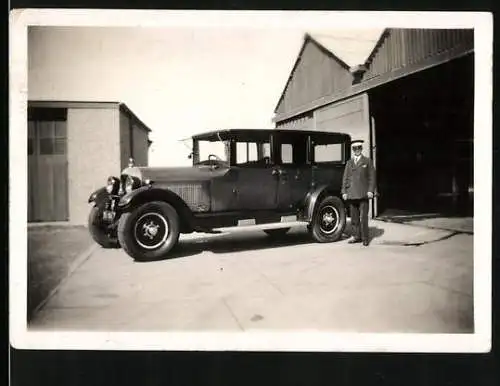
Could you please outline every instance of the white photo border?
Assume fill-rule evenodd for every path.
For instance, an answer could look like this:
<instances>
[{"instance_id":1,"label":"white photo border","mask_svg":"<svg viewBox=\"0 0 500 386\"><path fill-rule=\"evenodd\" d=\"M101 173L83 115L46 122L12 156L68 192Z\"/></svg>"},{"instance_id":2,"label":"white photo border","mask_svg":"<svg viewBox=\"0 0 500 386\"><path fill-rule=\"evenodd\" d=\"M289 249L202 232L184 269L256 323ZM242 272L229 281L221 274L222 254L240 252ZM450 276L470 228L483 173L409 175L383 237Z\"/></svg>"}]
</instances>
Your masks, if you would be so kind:
<instances>
[{"instance_id":1,"label":"white photo border","mask_svg":"<svg viewBox=\"0 0 500 386\"><path fill-rule=\"evenodd\" d=\"M26 9L12 11L10 15L9 90L9 151L10 155L9 196L10 341L13 347L21 349L136 350L285 351L413 352L487 352L491 350L492 308L492 71L493 18L491 13L479 12L380 12L252 11L184 11L148 10ZM229 28L242 27L277 28L331 28L332 24L339 29L402 27L427 28L474 28L475 75L474 108L474 318L475 333L471 334L390 334L330 333L313 331L217 333L199 332L124 333L106 332L34 332L28 330L26 318L27 300L27 123L28 76L27 71L27 26L172 27L176 26Z\"/></svg>"}]
</instances>

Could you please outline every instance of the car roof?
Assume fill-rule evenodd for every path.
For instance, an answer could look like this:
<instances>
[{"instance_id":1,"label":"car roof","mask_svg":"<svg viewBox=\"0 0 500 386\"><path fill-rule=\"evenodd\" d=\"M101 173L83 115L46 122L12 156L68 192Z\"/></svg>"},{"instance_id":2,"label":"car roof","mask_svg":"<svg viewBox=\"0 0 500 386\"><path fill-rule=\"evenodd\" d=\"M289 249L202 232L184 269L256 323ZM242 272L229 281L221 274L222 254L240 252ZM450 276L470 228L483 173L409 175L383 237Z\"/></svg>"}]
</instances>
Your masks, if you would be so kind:
<instances>
[{"instance_id":1,"label":"car roof","mask_svg":"<svg viewBox=\"0 0 500 386\"><path fill-rule=\"evenodd\" d=\"M295 134L310 135L316 137L333 137L349 139L350 138L349 134L337 132L302 130L276 129L222 129L220 130L213 130L197 134L192 137L195 139L203 139L213 141L217 140L238 139L242 138L263 139L267 138L271 134L283 134L288 135Z\"/></svg>"}]
</instances>

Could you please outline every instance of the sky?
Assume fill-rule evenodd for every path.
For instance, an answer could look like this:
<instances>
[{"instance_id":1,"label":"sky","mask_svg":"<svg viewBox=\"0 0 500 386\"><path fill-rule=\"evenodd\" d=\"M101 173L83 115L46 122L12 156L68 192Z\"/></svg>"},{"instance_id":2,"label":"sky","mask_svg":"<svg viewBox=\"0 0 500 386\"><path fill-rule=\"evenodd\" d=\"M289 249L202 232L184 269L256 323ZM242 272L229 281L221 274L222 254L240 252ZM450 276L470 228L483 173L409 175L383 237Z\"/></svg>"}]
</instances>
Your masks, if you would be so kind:
<instances>
[{"instance_id":1,"label":"sky","mask_svg":"<svg viewBox=\"0 0 500 386\"><path fill-rule=\"evenodd\" d=\"M34 100L119 101L125 103L152 131L150 138L153 142L149 155L149 165L154 166L188 166L187 149L178 141L193 134L218 128L272 128L274 110L299 52L306 32L324 39L327 35L329 46L350 65L364 61L380 36L382 29L359 30L319 30L299 28L203 27L51 27L30 27L28 35L28 99Z\"/></svg>"}]
</instances>

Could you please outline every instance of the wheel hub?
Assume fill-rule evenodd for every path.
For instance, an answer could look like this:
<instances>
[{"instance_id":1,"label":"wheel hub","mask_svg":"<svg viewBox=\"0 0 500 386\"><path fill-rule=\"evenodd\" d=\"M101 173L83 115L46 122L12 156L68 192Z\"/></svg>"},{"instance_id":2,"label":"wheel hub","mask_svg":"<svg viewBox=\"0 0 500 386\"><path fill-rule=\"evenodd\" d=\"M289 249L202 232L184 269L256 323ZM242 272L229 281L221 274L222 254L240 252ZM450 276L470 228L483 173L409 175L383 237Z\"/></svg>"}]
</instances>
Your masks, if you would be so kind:
<instances>
[{"instance_id":1,"label":"wheel hub","mask_svg":"<svg viewBox=\"0 0 500 386\"><path fill-rule=\"evenodd\" d=\"M339 217L339 214L335 207L329 205L321 209L320 218L320 228L323 233L329 235L335 232L339 225L338 221Z\"/></svg>"},{"instance_id":2,"label":"wheel hub","mask_svg":"<svg viewBox=\"0 0 500 386\"><path fill-rule=\"evenodd\" d=\"M323 216L323 221L326 226L328 226L332 224L335 220L335 219L332 212L326 212Z\"/></svg>"},{"instance_id":3,"label":"wheel hub","mask_svg":"<svg viewBox=\"0 0 500 386\"><path fill-rule=\"evenodd\" d=\"M137 220L134 232L135 240L140 247L149 250L153 250L161 247L167 239L169 232L168 222L162 214L154 212L149 212L144 214Z\"/></svg>"},{"instance_id":4,"label":"wheel hub","mask_svg":"<svg viewBox=\"0 0 500 386\"><path fill-rule=\"evenodd\" d=\"M158 233L158 230L160 226L160 225L152 221L148 222L150 223L145 223L143 226L144 236L148 237L151 241Z\"/></svg>"}]
</instances>

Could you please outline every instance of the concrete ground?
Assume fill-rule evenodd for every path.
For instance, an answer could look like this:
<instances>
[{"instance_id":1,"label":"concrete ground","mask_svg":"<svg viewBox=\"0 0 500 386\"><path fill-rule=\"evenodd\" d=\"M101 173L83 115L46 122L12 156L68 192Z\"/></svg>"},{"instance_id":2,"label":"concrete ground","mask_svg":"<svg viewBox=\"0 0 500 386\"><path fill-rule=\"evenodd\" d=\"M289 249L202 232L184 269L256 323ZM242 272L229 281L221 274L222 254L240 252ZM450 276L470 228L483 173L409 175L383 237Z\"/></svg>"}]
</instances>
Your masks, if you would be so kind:
<instances>
[{"instance_id":1,"label":"concrete ground","mask_svg":"<svg viewBox=\"0 0 500 386\"><path fill-rule=\"evenodd\" d=\"M473 333L473 236L409 225L371 221L371 231L374 238L369 247L347 244L346 240L330 244L313 243L303 229L295 230L279 241L273 240L261 232L215 235L185 235L172 257L166 260L144 263L135 262L121 250L105 250L98 248L66 281L35 317L30 327L37 330L82 330L129 331L222 330L235 331L261 329L312 329L342 332L392 332Z\"/></svg>"},{"instance_id":2,"label":"concrete ground","mask_svg":"<svg viewBox=\"0 0 500 386\"><path fill-rule=\"evenodd\" d=\"M416 213L407 211L395 210L387 210L378 217L381 220L392 222L412 225L416 225L424 227L473 234L474 232L474 220L472 216L448 216L438 213Z\"/></svg>"},{"instance_id":3,"label":"concrete ground","mask_svg":"<svg viewBox=\"0 0 500 386\"><path fill-rule=\"evenodd\" d=\"M30 225L28 232L28 243L27 247L28 257L28 296L27 303L28 319L41 306L43 302L67 275L73 269L73 265L78 263L79 258L83 254L94 244L87 229L82 226L64 226L54 225L54 226L35 224L37 225Z\"/></svg>"}]
</instances>

